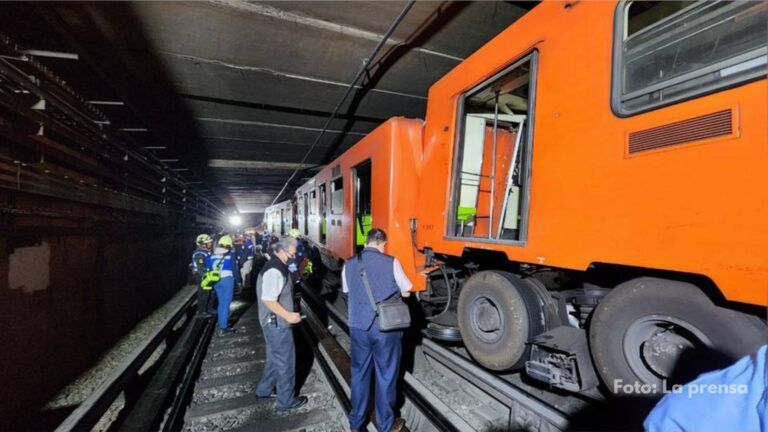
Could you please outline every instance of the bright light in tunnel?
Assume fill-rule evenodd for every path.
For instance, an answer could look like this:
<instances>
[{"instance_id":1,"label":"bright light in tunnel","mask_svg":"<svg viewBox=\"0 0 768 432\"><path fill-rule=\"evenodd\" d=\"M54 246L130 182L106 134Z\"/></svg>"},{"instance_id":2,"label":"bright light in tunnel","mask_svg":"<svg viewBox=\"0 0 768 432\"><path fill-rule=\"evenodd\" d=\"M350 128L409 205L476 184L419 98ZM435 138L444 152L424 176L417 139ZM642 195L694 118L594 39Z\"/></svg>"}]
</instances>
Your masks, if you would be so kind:
<instances>
[{"instance_id":1,"label":"bright light in tunnel","mask_svg":"<svg viewBox=\"0 0 768 432\"><path fill-rule=\"evenodd\" d=\"M229 217L229 224L234 227L236 227L240 226L243 222L242 217L238 214L234 214Z\"/></svg>"}]
</instances>

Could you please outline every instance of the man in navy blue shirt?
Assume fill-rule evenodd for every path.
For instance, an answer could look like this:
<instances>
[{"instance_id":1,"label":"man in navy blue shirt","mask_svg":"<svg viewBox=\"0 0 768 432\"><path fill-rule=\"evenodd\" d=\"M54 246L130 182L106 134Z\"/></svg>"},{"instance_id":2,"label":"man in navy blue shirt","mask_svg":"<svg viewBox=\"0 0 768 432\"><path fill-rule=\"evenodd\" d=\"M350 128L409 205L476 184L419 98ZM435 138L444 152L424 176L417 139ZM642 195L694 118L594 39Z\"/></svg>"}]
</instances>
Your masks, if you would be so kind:
<instances>
[{"instance_id":1,"label":"man in navy blue shirt","mask_svg":"<svg viewBox=\"0 0 768 432\"><path fill-rule=\"evenodd\" d=\"M379 431L385 432L401 430L405 423L400 419L395 422L394 411L398 376L402 347L402 331L381 332L376 321L376 315L367 296L360 272L358 257L354 256L347 261L342 272L342 287L344 292L348 294L348 311L351 345L351 402L352 406L349 416L350 427L353 432L363 430L367 421L367 414L371 396L371 380L375 373L375 412L376 426ZM387 239L386 234L382 229L374 228L367 233L365 249L358 256L365 268L374 299L378 303L395 296L409 297L412 284L404 273L402 266L397 259L384 253Z\"/></svg>"}]
</instances>

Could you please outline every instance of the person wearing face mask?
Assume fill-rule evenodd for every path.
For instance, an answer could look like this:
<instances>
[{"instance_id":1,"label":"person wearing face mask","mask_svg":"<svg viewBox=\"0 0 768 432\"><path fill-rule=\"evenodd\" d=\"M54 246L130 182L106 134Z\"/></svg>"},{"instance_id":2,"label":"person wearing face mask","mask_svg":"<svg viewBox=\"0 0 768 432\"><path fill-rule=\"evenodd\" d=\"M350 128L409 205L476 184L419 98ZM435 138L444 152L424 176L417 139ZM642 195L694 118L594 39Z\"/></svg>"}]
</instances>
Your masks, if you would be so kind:
<instances>
[{"instance_id":1,"label":"person wearing face mask","mask_svg":"<svg viewBox=\"0 0 768 432\"><path fill-rule=\"evenodd\" d=\"M266 343L266 361L262 376L256 389L256 398L275 398L278 412L299 408L308 402L307 396L295 396L295 347L292 326L301 322L301 315L295 311L293 280L290 276L287 263L296 255L296 238L286 237L271 246L270 260L263 267L257 280L258 315Z\"/></svg>"},{"instance_id":2,"label":"person wearing face mask","mask_svg":"<svg viewBox=\"0 0 768 432\"><path fill-rule=\"evenodd\" d=\"M381 432L399 432L407 429L403 419L395 417L394 409L397 397L397 386L402 348L402 331L380 331L376 313L371 303L379 303L395 297L410 297L412 285L397 258L385 254L387 239L386 232L376 227L367 233L365 247L358 255L347 260L342 272L342 291L348 294L348 311L351 346L351 409L349 415L350 430L354 432L364 430L368 420L368 409L373 395L376 429ZM365 268L368 287L363 278L361 268Z\"/></svg>"}]
</instances>

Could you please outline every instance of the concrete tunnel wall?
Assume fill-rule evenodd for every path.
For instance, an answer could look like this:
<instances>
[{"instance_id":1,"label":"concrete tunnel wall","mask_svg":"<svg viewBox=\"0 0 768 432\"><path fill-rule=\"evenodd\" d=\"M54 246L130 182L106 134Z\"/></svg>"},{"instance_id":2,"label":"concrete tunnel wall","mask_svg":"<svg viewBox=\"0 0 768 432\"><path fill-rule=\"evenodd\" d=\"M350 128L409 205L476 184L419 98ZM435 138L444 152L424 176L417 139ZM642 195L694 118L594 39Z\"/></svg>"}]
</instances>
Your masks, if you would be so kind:
<instances>
[{"instance_id":1,"label":"concrete tunnel wall","mask_svg":"<svg viewBox=\"0 0 768 432\"><path fill-rule=\"evenodd\" d=\"M15 414L45 404L62 388L94 364L96 360L138 322L168 299L186 282L188 257L192 250L194 233L190 232L145 231L116 234L107 233L79 235L44 234L33 237L12 235L0 238L0 319L4 331L0 333L0 429L13 428Z\"/></svg>"}]
</instances>

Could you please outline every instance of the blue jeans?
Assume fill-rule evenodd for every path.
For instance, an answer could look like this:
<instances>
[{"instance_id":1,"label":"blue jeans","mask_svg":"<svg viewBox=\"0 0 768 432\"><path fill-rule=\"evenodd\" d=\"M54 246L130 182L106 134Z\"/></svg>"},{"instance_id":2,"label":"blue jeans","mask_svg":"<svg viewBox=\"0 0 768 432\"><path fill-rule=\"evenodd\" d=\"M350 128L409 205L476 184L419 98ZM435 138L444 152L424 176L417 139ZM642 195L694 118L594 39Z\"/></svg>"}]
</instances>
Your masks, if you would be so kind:
<instances>
[{"instance_id":1,"label":"blue jeans","mask_svg":"<svg viewBox=\"0 0 768 432\"><path fill-rule=\"evenodd\" d=\"M217 319L219 328L226 329L228 324L230 306L233 298L234 282L234 277L222 277L214 286L218 300L218 310L217 308L218 315Z\"/></svg>"},{"instance_id":2,"label":"blue jeans","mask_svg":"<svg viewBox=\"0 0 768 432\"><path fill-rule=\"evenodd\" d=\"M389 432L394 424L394 408L396 401L397 382L402 348L402 335L401 331L385 332L380 332L375 322L368 331L350 327L351 347L351 403L352 407L349 416L350 428L362 430L367 421L367 415L371 394L371 381L375 370L375 414L378 432Z\"/></svg>"},{"instance_id":3,"label":"blue jeans","mask_svg":"<svg viewBox=\"0 0 768 432\"><path fill-rule=\"evenodd\" d=\"M256 395L260 397L266 397L272 394L277 394L277 408L286 408L297 402L294 396L295 384L295 348L292 328L279 328L268 325L262 327L266 343L266 363L256 390Z\"/></svg>"}]
</instances>

